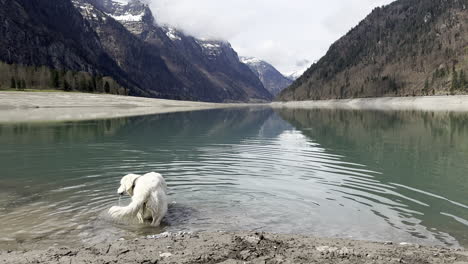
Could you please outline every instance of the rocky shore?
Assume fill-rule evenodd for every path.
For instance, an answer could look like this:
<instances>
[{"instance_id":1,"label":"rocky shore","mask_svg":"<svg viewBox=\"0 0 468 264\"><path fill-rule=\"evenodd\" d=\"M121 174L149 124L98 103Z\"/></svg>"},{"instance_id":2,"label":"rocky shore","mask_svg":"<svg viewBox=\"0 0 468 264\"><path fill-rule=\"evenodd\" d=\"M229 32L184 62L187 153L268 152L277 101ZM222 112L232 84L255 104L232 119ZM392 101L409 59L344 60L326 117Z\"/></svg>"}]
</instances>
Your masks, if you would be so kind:
<instances>
[{"instance_id":1,"label":"rocky shore","mask_svg":"<svg viewBox=\"0 0 468 264\"><path fill-rule=\"evenodd\" d=\"M131 240L121 239L113 243L108 243L70 248L57 245L46 250L18 251L0 251L0 263L130 263L223 263L227 264L242 263L364 263L443 263L468 264L468 251L460 249L449 249L423 246L405 243L395 244L391 242L380 243L374 242L354 241L341 239L319 238L296 235L274 234L251 232L229 233L225 232L205 233L188 233L183 232L175 234L168 233Z\"/></svg>"}]
</instances>

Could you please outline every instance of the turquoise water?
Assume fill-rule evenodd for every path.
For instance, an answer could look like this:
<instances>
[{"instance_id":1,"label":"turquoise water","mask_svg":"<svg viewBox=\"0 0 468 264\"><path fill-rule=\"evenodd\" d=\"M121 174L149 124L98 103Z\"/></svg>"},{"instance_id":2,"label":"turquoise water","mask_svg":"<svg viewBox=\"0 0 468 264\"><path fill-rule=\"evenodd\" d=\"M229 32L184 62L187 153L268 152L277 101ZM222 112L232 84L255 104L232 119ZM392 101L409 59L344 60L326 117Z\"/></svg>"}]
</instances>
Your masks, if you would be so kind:
<instances>
[{"instance_id":1,"label":"turquoise water","mask_svg":"<svg viewBox=\"0 0 468 264\"><path fill-rule=\"evenodd\" d=\"M244 108L233 110L213 110L116 119L78 122L21 124L0 124L0 224L0 247L15 247L24 244L47 245L55 243L94 243L170 231L254 230L371 240L405 242L459 247L468 245L468 114L455 113L359 111L337 110L281 110ZM116 191L121 177L128 173L144 173L151 171L161 172L168 182L171 205L163 226L156 228L129 223L115 223L105 214L108 208L119 203Z\"/></svg>"}]
</instances>

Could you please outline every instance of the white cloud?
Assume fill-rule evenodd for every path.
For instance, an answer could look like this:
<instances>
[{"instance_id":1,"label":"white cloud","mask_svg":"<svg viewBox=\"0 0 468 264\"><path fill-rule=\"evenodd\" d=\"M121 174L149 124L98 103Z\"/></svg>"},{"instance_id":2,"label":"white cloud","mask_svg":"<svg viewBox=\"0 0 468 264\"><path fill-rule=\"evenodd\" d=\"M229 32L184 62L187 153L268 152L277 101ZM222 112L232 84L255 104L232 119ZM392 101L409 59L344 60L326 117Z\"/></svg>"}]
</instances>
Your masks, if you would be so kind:
<instances>
[{"instance_id":1,"label":"white cloud","mask_svg":"<svg viewBox=\"0 0 468 264\"><path fill-rule=\"evenodd\" d=\"M354 26L376 7L392 2L392 0L243 0L151 0L151 6L156 16L157 22L161 24L169 24L197 37L229 40L240 55L257 57L268 61L277 67L281 72L289 72L302 68L301 64L304 60L313 61L317 60L326 53L330 45Z\"/></svg>"}]
</instances>

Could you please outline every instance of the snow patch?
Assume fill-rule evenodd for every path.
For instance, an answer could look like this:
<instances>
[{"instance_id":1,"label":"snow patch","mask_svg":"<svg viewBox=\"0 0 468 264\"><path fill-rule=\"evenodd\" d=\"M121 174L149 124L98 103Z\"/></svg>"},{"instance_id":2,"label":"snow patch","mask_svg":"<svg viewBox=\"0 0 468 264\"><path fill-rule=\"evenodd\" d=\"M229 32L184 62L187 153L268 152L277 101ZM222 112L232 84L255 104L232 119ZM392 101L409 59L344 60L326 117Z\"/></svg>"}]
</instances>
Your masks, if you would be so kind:
<instances>
[{"instance_id":1,"label":"snow patch","mask_svg":"<svg viewBox=\"0 0 468 264\"><path fill-rule=\"evenodd\" d=\"M249 64L254 65L262 63L263 62L259 59L254 57L240 57L240 61L245 64Z\"/></svg>"},{"instance_id":2,"label":"snow patch","mask_svg":"<svg viewBox=\"0 0 468 264\"><path fill-rule=\"evenodd\" d=\"M94 8L95 7L88 3L80 3L79 1L75 0L71 1L74 5L82 15L85 18L92 20L97 21L101 20L106 21L106 16L102 13Z\"/></svg>"},{"instance_id":3,"label":"snow patch","mask_svg":"<svg viewBox=\"0 0 468 264\"><path fill-rule=\"evenodd\" d=\"M118 21L127 22L139 22L143 20L144 12L136 15L135 15L127 13L125 14L116 16L114 15L109 14L111 17Z\"/></svg>"},{"instance_id":4,"label":"snow patch","mask_svg":"<svg viewBox=\"0 0 468 264\"><path fill-rule=\"evenodd\" d=\"M285 75L287 78L294 81L295 80L302 76L304 72L308 69L308 68L309 67L305 68L295 71L287 73Z\"/></svg>"},{"instance_id":5,"label":"snow patch","mask_svg":"<svg viewBox=\"0 0 468 264\"><path fill-rule=\"evenodd\" d=\"M204 43L200 45L202 46L202 47L206 49L219 49L221 46L218 44Z\"/></svg>"},{"instance_id":6,"label":"snow patch","mask_svg":"<svg viewBox=\"0 0 468 264\"><path fill-rule=\"evenodd\" d=\"M118 3L121 4L126 5L130 2L127 0L112 0L112 2Z\"/></svg>"},{"instance_id":7,"label":"snow patch","mask_svg":"<svg viewBox=\"0 0 468 264\"><path fill-rule=\"evenodd\" d=\"M177 40L181 40L181 38L178 33L175 29L170 27L167 27L165 28L166 34L170 39L174 41Z\"/></svg>"},{"instance_id":8,"label":"snow patch","mask_svg":"<svg viewBox=\"0 0 468 264\"><path fill-rule=\"evenodd\" d=\"M222 44L216 41L208 41L196 40L197 42L200 46L205 54L211 57L215 57L220 55L222 52Z\"/></svg>"}]
</instances>

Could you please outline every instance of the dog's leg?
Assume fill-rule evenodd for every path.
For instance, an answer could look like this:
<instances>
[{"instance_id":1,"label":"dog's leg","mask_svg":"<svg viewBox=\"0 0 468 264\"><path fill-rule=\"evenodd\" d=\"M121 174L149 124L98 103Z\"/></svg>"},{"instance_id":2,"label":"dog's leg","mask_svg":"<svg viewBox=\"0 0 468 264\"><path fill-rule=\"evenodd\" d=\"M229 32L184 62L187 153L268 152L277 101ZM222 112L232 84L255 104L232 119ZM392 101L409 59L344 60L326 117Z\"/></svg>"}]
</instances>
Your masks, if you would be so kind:
<instances>
[{"instance_id":1,"label":"dog's leg","mask_svg":"<svg viewBox=\"0 0 468 264\"><path fill-rule=\"evenodd\" d=\"M142 207L139 212L138 211L137 217L141 225L142 224L143 224L145 220L146 208L146 203L144 203Z\"/></svg>"},{"instance_id":2,"label":"dog's leg","mask_svg":"<svg viewBox=\"0 0 468 264\"><path fill-rule=\"evenodd\" d=\"M140 224L143 224L144 222L143 214L141 211L137 213L137 218Z\"/></svg>"}]
</instances>

